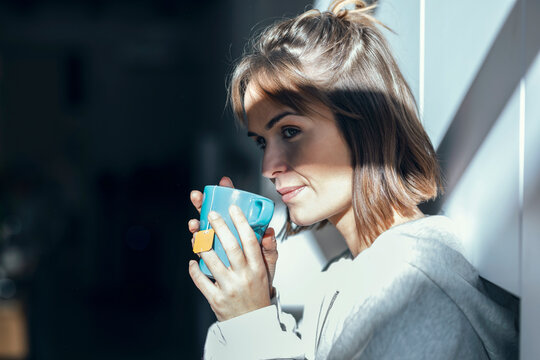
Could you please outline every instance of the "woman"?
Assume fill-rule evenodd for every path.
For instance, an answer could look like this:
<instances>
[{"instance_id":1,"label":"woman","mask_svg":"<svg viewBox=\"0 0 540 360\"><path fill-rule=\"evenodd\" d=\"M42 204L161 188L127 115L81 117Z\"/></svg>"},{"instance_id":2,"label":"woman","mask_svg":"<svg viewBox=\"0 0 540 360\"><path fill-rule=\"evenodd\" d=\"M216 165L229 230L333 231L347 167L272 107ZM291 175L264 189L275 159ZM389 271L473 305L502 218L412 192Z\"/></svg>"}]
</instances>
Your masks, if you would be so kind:
<instances>
[{"instance_id":1,"label":"woman","mask_svg":"<svg viewBox=\"0 0 540 360\"><path fill-rule=\"evenodd\" d=\"M218 320L209 330L205 348L205 359L267 359L271 358L362 359L501 359L516 356L516 335L511 315L487 297L477 273L460 253L459 242L450 220L442 216L425 217L417 205L437 196L440 181L435 152L419 120L413 96L395 62L370 10L360 1L336 1L327 13L313 10L271 26L254 40L252 48L237 65L231 80L231 102L237 118L248 128L248 134L264 152L262 174L273 182L287 207L290 219L288 234L328 221L338 229L347 242L351 255L332 264L321 276L320 290L305 307L302 329L298 329L292 316L282 313L272 283L277 256L274 232L270 229L259 246L241 211L232 207L231 214L244 245L242 251L221 218L216 214L209 220L227 251L232 267L226 268L212 251L200 254L216 279L215 283L202 274L194 260L190 262L189 271L193 281L209 302ZM195 190L190 196L195 207L200 208L203 195ZM188 225L191 232L198 232L198 222L192 219ZM233 186L229 178L222 178L220 185ZM344 10L348 4L354 4L354 10Z\"/></svg>"}]
</instances>

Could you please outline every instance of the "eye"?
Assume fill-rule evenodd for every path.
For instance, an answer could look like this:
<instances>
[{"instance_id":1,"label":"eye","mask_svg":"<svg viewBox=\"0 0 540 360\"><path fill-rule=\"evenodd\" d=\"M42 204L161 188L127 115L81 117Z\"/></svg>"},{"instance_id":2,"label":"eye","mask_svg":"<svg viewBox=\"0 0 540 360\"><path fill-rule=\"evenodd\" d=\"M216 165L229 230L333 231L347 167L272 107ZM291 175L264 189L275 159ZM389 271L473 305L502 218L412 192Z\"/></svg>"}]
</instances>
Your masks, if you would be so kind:
<instances>
[{"instance_id":1,"label":"eye","mask_svg":"<svg viewBox=\"0 0 540 360\"><path fill-rule=\"evenodd\" d=\"M255 138L255 140L257 147L261 149L265 149L266 145L266 141L263 137L259 136Z\"/></svg>"},{"instance_id":2,"label":"eye","mask_svg":"<svg viewBox=\"0 0 540 360\"><path fill-rule=\"evenodd\" d=\"M301 130L297 128L293 127L286 127L282 128L282 135L285 139L289 139L294 137L301 133Z\"/></svg>"}]
</instances>

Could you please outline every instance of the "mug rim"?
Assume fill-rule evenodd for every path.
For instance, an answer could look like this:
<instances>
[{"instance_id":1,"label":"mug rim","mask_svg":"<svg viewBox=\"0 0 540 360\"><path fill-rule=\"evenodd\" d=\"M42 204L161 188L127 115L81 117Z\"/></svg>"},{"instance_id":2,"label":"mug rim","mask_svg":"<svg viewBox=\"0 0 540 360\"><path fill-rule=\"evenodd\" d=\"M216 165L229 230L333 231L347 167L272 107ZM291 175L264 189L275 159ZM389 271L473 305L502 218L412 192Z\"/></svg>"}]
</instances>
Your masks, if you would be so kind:
<instances>
[{"instance_id":1,"label":"mug rim","mask_svg":"<svg viewBox=\"0 0 540 360\"><path fill-rule=\"evenodd\" d=\"M258 197L269 201L275 205L274 201L273 200L259 194L254 193L247 191L235 188L233 188L217 185L206 185L204 188L204 193L206 190L206 188L213 188L211 187L226 189L230 191L238 191L238 192L253 196L253 195Z\"/></svg>"}]
</instances>

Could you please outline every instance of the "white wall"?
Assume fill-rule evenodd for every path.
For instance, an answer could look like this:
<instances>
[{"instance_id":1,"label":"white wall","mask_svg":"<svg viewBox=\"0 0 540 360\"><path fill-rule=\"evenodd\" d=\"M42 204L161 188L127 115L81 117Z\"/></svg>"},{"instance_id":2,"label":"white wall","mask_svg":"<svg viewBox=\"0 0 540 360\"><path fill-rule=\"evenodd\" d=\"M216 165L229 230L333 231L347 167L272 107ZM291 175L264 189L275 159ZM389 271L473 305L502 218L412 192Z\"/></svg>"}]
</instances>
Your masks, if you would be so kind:
<instances>
[{"instance_id":1,"label":"white wall","mask_svg":"<svg viewBox=\"0 0 540 360\"><path fill-rule=\"evenodd\" d=\"M521 359L540 359L540 343L538 335L540 331L540 202L540 56L538 53L524 80L525 95L524 100L523 126L521 136L521 148L523 152L523 189L522 216L521 285L521 341L520 345ZM530 18L537 18L540 14L540 2L536 1L534 9L529 6ZM540 30L537 25L535 33L536 37L540 37Z\"/></svg>"}]
</instances>

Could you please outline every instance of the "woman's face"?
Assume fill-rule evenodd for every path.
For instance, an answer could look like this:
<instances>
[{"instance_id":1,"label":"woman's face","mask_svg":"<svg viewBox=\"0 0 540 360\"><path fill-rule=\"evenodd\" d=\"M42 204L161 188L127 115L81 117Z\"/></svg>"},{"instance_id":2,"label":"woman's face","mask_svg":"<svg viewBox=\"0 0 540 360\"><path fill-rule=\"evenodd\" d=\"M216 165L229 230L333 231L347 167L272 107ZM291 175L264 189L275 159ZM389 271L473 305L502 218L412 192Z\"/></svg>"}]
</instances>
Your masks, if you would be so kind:
<instances>
[{"instance_id":1,"label":"woman's face","mask_svg":"<svg viewBox=\"0 0 540 360\"><path fill-rule=\"evenodd\" d=\"M336 224L346 214L352 211L352 178L353 174L350 151L338 128L330 110L323 106L316 107L316 115L301 115L289 108L271 101L252 86L248 86L244 101L248 122L248 134L264 151L262 167L262 174L274 183L277 191L282 195L282 199L288 207L291 219L295 224L305 226L327 219Z\"/></svg>"}]
</instances>

